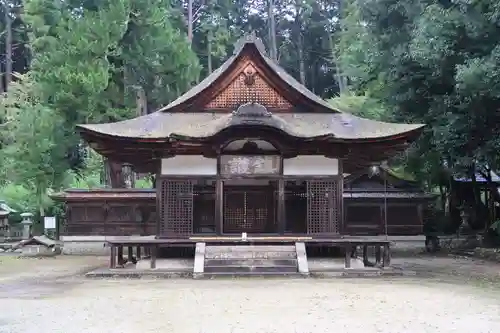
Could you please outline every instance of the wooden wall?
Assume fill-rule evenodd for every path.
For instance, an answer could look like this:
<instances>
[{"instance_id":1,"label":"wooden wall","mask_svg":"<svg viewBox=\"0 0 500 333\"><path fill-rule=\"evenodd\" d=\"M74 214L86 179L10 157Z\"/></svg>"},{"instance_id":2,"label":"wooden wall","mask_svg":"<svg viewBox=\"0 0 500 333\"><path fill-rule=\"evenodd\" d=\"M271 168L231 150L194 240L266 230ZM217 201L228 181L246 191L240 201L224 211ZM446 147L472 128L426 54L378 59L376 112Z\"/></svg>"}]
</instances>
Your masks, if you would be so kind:
<instances>
[{"instance_id":1,"label":"wooden wall","mask_svg":"<svg viewBox=\"0 0 500 333\"><path fill-rule=\"evenodd\" d=\"M152 235L156 234L156 202L153 200L120 200L107 199L96 201L74 201L66 203L66 209L65 224L63 230L63 234L68 236L75 235L96 235L109 236Z\"/></svg>"},{"instance_id":2,"label":"wooden wall","mask_svg":"<svg viewBox=\"0 0 500 333\"><path fill-rule=\"evenodd\" d=\"M377 175L370 175L368 169L357 175L346 177L344 191L344 226L343 233L354 235L361 234L382 235L386 233L390 235L417 235L423 233L423 226L428 205L432 202L433 197L423 192L415 183L398 178L381 169Z\"/></svg>"},{"instance_id":3,"label":"wooden wall","mask_svg":"<svg viewBox=\"0 0 500 333\"><path fill-rule=\"evenodd\" d=\"M379 198L378 202L367 199L352 200L344 199L344 210L345 216L343 233L353 235L369 234L374 235L386 234L390 235L417 235L423 233L423 228L422 203L400 200L388 200L387 205L387 229L386 227L385 212L383 198Z\"/></svg>"}]
</instances>

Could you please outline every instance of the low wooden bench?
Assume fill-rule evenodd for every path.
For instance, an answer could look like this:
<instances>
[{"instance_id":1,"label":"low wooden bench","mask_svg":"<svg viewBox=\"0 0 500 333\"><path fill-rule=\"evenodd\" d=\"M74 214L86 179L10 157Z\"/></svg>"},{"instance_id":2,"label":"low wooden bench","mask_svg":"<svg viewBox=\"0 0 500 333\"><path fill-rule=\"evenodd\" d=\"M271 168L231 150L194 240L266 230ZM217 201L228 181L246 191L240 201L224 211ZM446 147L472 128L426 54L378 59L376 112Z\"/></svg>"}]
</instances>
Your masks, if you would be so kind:
<instances>
[{"instance_id":1,"label":"low wooden bench","mask_svg":"<svg viewBox=\"0 0 500 333\"><path fill-rule=\"evenodd\" d=\"M358 247L362 247L363 253L363 261L365 265L368 263L368 251L369 247L373 247L375 251L375 266L384 267L390 266L391 256L391 241L385 238L375 237L342 237L322 238L300 237L249 237L244 241L236 237L193 237L189 239L169 239L153 238L149 236L133 236L129 237L115 237L106 240L110 250L110 257L109 268L116 268L125 262L123 250L127 247L127 261L130 262L143 258L142 253L146 257L150 257L151 261L150 266L152 269L156 268L156 263L159 246L189 245L193 245L199 242L214 244L254 245L285 244L297 242L303 242L309 244L326 244L333 247L340 247L344 249L345 253L345 268L351 268L351 258ZM137 259L133 257L134 248L136 248L136 253Z\"/></svg>"},{"instance_id":2,"label":"low wooden bench","mask_svg":"<svg viewBox=\"0 0 500 333\"><path fill-rule=\"evenodd\" d=\"M365 266L369 264L368 255L368 251L369 247L373 247L375 251L375 262L374 266L379 267L386 267L390 266L391 258L391 247L392 242L388 240L346 240L343 247L345 248L345 268L351 268L351 259L356 252L358 247L362 247L363 262Z\"/></svg>"},{"instance_id":3,"label":"low wooden bench","mask_svg":"<svg viewBox=\"0 0 500 333\"><path fill-rule=\"evenodd\" d=\"M385 236L339 236L341 237L323 238L315 238L305 242L309 244L314 243L326 244L333 247L339 247L344 249L344 260L345 268L351 268L351 260L358 247L362 247L363 253L363 262L365 265L369 264L368 257L368 248L373 247L375 251L375 262L374 266L381 267L386 267L390 266L391 258L391 245L394 243Z\"/></svg>"},{"instance_id":4,"label":"low wooden bench","mask_svg":"<svg viewBox=\"0 0 500 333\"><path fill-rule=\"evenodd\" d=\"M118 266L122 266L125 261L123 253L124 248L127 248L127 262L134 262L135 260L139 260L145 257L150 257L151 261L150 267L153 269L156 268L156 262L159 246L173 244L192 244L193 242L180 239L157 239L146 236L133 236L129 237L116 237L105 240L110 248L110 255L109 268L117 268ZM133 257L134 248L136 248L136 258Z\"/></svg>"}]
</instances>

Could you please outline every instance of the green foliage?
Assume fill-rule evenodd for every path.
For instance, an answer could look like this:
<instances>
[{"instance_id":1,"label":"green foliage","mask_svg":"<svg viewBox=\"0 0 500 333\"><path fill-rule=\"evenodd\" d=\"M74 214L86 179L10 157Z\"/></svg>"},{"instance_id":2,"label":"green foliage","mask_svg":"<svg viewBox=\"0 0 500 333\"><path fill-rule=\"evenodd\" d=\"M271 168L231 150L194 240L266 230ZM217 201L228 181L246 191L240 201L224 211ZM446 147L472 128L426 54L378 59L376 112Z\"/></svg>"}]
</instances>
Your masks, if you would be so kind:
<instances>
[{"instance_id":1,"label":"green foliage","mask_svg":"<svg viewBox=\"0 0 500 333\"><path fill-rule=\"evenodd\" d=\"M112 0L94 1L10 0L10 7L25 10L12 12L14 35L14 71L22 73L29 69L29 74L10 86L7 96L1 101L0 118L0 194L10 201L20 200L21 209L40 213L45 210L54 211L58 208L47 198L47 193L67 187L93 188L103 186L103 162L101 157L83 147L75 129L76 124L115 121L136 116L136 93L139 86L146 92L148 110L151 111L170 102L198 81L204 64L204 75L208 74L208 62L214 70L231 55L234 42L243 34L255 30L269 47L269 24L267 3L262 1L194 0L194 34L192 42L187 39L187 0ZM298 78L303 76L309 88L324 97L331 97L337 93L332 62L333 37L337 29L338 1L310 0L300 2L288 0L276 3L275 10L278 57L281 65ZM152 188L151 179L136 180L136 187Z\"/></svg>"},{"instance_id":2,"label":"green foliage","mask_svg":"<svg viewBox=\"0 0 500 333\"><path fill-rule=\"evenodd\" d=\"M104 163L103 158L92 149L87 149L87 155L84 160L83 166L79 173L72 170L68 171L67 177L65 181L65 187L69 188L86 189L99 188L104 186L102 179L102 175L104 168Z\"/></svg>"},{"instance_id":3,"label":"green foliage","mask_svg":"<svg viewBox=\"0 0 500 333\"><path fill-rule=\"evenodd\" d=\"M30 76L21 76L20 80L12 84L8 93L2 101L1 107L2 115L5 120L2 141L4 145L1 150L2 167L5 178L3 182L9 191L6 195L14 193L25 196L27 190L34 194L35 206L42 216L49 202L47 194L48 190L60 186L66 172L65 153L58 148L58 144L63 138L61 134L62 118L53 110L40 104L39 94ZM15 207L15 203L8 202ZM9 200L8 196L5 200Z\"/></svg>"},{"instance_id":4,"label":"green foliage","mask_svg":"<svg viewBox=\"0 0 500 333\"><path fill-rule=\"evenodd\" d=\"M39 205L36 201L36 196L33 195L32 190L22 185L18 185L13 183L8 183L0 188L0 198L6 202L10 207L14 209L18 212L29 212L36 213L36 207ZM50 198L46 197L45 205L50 205Z\"/></svg>"},{"instance_id":5,"label":"green foliage","mask_svg":"<svg viewBox=\"0 0 500 333\"><path fill-rule=\"evenodd\" d=\"M496 152L500 149L499 130L496 124L500 119L497 111L500 107L500 36L497 23L498 7L495 1L458 1L453 5L447 1L373 0L350 0L344 8L338 53L356 91L369 91L371 96L383 101L396 120L428 124L418 145L412 148L406 162L419 178L432 184L444 179L444 162L453 169L470 168L474 161L489 165L495 169L499 166Z\"/></svg>"},{"instance_id":6,"label":"green foliage","mask_svg":"<svg viewBox=\"0 0 500 333\"><path fill-rule=\"evenodd\" d=\"M153 187L153 185L151 177L148 177L144 178L136 180L135 184L135 188L148 189L154 188Z\"/></svg>"},{"instance_id":7,"label":"green foliage","mask_svg":"<svg viewBox=\"0 0 500 333\"><path fill-rule=\"evenodd\" d=\"M363 95L356 95L352 93L343 93L336 97L329 99L328 102L334 107L342 111L350 113L360 117L375 120L387 120L389 116L387 109L377 100L368 96L367 94Z\"/></svg>"}]
</instances>

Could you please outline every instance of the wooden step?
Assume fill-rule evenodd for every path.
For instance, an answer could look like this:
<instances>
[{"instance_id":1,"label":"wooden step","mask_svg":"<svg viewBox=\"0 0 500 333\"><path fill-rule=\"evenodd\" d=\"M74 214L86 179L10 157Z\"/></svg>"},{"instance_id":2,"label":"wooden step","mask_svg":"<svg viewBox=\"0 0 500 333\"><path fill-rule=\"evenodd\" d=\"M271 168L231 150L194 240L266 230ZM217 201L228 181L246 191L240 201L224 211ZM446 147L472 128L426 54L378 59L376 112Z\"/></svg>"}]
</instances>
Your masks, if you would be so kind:
<instances>
[{"instance_id":1,"label":"wooden step","mask_svg":"<svg viewBox=\"0 0 500 333\"><path fill-rule=\"evenodd\" d=\"M243 246L214 246L206 245L205 258L208 259L281 259L279 258L288 259L296 258L296 253L295 246L257 246L253 245Z\"/></svg>"},{"instance_id":2,"label":"wooden step","mask_svg":"<svg viewBox=\"0 0 500 333\"><path fill-rule=\"evenodd\" d=\"M263 259L259 258L239 259L214 259L206 258L205 261L205 266L221 266L225 265L232 266L292 266L296 267L297 263L297 259L293 258L285 259Z\"/></svg>"},{"instance_id":3,"label":"wooden step","mask_svg":"<svg viewBox=\"0 0 500 333\"><path fill-rule=\"evenodd\" d=\"M304 275L299 273L299 262L297 256L297 245L248 245L236 245L231 246L223 245L211 245L203 243L197 243L197 259L195 259L195 264L194 277L221 276L255 276L264 275L287 276L295 274Z\"/></svg>"},{"instance_id":4,"label":"wooden step","mask_svg":"<svg viewBox=\"0 0 500 333\"><path fill-rule=\"evenodd\" d=\"M245 272L234 273L228 272L214 272L210 273L197 273L193 275L193 278L198 279L206 279L229 278L284 278L282 277L291 278L304 278L308 277L308 274L304 274L296 272Z\"/></svg>"},{"instance_id":5,"label":"wooden step","mask_svg":"<svg viewBox=\"0 0 500 333\"><path fill-rule=\"evenodd\" d=\"M231 273L235 274L244 273L275 273L279 274L290 273L298 273L297 266L242 266L220 265L222 266L205 266L204 273Z\"/></svg>"}]
</instances>

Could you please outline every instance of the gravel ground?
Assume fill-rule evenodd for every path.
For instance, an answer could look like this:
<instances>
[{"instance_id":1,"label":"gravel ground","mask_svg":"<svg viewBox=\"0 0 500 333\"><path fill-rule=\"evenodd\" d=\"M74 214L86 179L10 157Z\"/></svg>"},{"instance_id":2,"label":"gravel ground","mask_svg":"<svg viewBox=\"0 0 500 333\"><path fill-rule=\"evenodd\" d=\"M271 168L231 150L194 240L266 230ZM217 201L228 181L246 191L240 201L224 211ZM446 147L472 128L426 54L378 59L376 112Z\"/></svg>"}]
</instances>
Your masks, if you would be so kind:
<instances>
[{"instance_id":1,"label":"gravel ground","mask_svg":"<svg viewBox=\"0 0 500 333\"><path fill-rule=\"evenodd\" d=\"M500 293L464 285L442 284L404 280L310 280L216 280L212 281L172 280L141 281L133 280L98 281L94 280L70 286L59 285L58 290L39 292L37 299L27 300L13 294L8 301L0 299L0 332L107 333L167 332L191 333L208 332L227 333L246 332L319 332L382 332L393 333L409 332L498 332L500 328Z\"/></svg>"},{"instance_id":2,"label":"gravel ground","mask_svg":"<svg viewBox=\"0 0 500 333\"><path fill-rule=\"evenodd\" d=\"M83 271L87 271L107 264L108 257L86 256L62 256L43 258L21 258L17 255L10 254L0 256L0 287L2 286L2 282L17 281L29 279L38 279L42 278L47 279L64 277L69 276L73 276Z\"/></svg>"},{"instance_id":3,"label":"gravel ground","mask_svg":"<svg viewBox=\"0 0 500 333\"><path fill-rule=\"evenodd\" d=\"M294 280L281 279L193 280L84 280L77 273L85 267L89 268L101 261L94 258L77 258L75 262L67 258L53 261L39 260L38 265L46 267L30 277L26 274L16 278L12 275L7 279L0 269L0 333L53 333L140 333L144 332L193 333L208 332L213 333L322 332L381 332L390 333L451 332L478 333L500 331L500 280L493 279L499 267L460 258L415 258L413 266L428 271L444 265L467 273L461 281L456 277L446 282L432 278L412 279L316 279ZM471 283L469 271L480 271L492 279L488 285ZM31 259L30 271L37 265L37 261ZM405 259L406 267L412 267L411 260ZM50 272L50 266L58 267L56 271ZM442 269L439 274L442 278L445 274Z\"/></svg>"}]
</instances>

